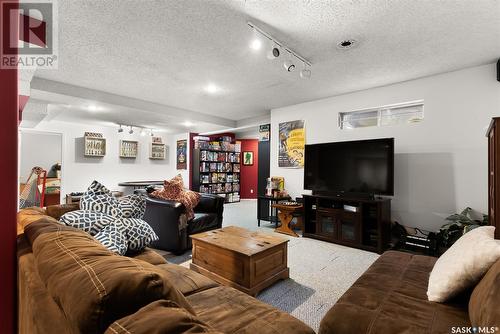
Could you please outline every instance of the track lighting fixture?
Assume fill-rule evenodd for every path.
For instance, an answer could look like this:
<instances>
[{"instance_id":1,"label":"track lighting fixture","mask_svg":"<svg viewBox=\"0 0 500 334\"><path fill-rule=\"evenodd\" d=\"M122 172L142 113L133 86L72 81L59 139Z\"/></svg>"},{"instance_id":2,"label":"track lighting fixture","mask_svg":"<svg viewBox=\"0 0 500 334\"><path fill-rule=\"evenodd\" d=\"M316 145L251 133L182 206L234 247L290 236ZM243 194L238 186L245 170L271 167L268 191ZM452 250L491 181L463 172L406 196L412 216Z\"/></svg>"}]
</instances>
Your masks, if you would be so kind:
<instances>
[{"instance_id":1,"label":"track lighting fixture","mask_svg":"<svg viewBox=\"0 0 500 334\"><path fill-rule=\"evenodd\" d=\"M267 38L271 42L272 48L267 52L266 57L271 60L278 58L283 52L288 52L289 58L283 62L283 67L289 72L295 71L295 62L298 61L304 63L304 69L300 71L300 78L310 78L311 74L311 69L312 64L306 59L266 32L251 22L247 22L248 26L251 27L254 33L254 37L250 45L253 50L257 50L261 48L262 44L261 39L255 36L258 34L262 37ZM308 68L305 68L307 64Z\"/></svg>"},{"instance_id":2,"label":"track lighting fixture","mask_svg":"<svg viewBox=\"0 0 500 334\"><path fill-rule=\"evenodd\" d=\"M283 65L285 69L289 72L291 72L295 69L295 65L292 60L291 58L291 54L289 54L289 59L284 61Z\"/></svg>"},{"instance_id":3,"label":"track lighting fixture","mask_svg":"<svg viewBox=\"0 0 500 334\"><path fill-rule=\"evenodd\" d=\"M308 69L307 68L305 63L303 63L303 69L301 70L299 74L301 78L305 79L309 79L311 76L311 71Z\"/></svg>"},{"instance_id":4,"label":"track lighting fixture","mask_svg":"<svg viewBox=\"0 0 500 334\"><path fill-rule=\"evenodd\" d=\"M283 65L285 69L289 72L292 72L295 68L295 66L291 60L287 60L285 61L284 61Z\"/></svg>"},{"instance_id":5,"label":"track lighting fixture","mask_svg":"<svg viewBox=\"0 0 500 334\"><path fill-rule=\"evenodd\" d=\"M136 127L139 131L140 129L139 133L141 136L145 136L148 134L148 130L150 136L154 136L153 129L146 128L139 126L129 125L125 125L119 124L118 133L122 133L124 132L124 128L122 127L129 127L128 133L131 134L135 133L134 132L134 127Z\"/></svg>"},{"instance_id":6,"label":"track lighting fixture","mask_svg":"<svg viewBox=\"0 0 500 334\"><path fill-rule=\"evenodd\" d=\"M272 60L279 57L280 55L280 51L278 47L274 44L272 48L268 51L267 56L268 59Z\"/></svg>"}]
</instances>

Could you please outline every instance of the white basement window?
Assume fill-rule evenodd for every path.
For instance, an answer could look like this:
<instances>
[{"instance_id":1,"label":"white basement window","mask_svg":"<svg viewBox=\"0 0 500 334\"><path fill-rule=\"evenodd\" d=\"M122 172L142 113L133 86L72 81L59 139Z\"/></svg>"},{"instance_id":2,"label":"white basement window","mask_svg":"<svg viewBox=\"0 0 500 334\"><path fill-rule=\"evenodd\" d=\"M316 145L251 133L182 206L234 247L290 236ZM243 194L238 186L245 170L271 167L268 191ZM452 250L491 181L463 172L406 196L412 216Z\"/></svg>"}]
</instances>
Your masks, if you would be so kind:
<instances>
[{"instance_id":1,"label":"white basement window","mask_svg":"<svg viewBox=\"0 0 500 334\"><path fill-rule=\"evenodd\" d=\"M415 101L378 107L347 112L343 112L339 113L339 127L342 129L351 129L355 128L392 125L414 123L422 121L424 117L424 104L422 99L418 101Z\"/></svg>"}]
</instances>

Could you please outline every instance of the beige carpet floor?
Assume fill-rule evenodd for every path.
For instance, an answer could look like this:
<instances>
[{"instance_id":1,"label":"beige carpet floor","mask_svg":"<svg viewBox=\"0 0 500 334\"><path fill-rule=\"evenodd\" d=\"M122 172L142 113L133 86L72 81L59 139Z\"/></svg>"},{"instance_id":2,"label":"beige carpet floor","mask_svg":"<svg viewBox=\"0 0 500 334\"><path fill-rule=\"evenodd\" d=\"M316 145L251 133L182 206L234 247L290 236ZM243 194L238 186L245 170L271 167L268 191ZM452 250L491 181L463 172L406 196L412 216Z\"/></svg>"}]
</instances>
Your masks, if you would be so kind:
<instances>
[{"instance_id":1,"label":"beige carpet floor","mask_svg":"<svg viewBox=\"0 0 500 334\"><path fill-rule=\"evenodd\" d=\"M290 279L280 281L260 293L256 298L289 313L307 324L317 331L321 320L324 315L335 303L340 297L369 266L378 258L378 254L307 238L296 238L290 237L288 252L288 262L290 270ZM274 226L266 223L259 228L257 226L255 201L243 201L239 203L227 204L225 209L223 226L235 225L268 233L273 233ZM168 261L188 267L191 260L191 253L187 252L181 256L175 256L165 255Z\"/></svg>"}]
</instances>

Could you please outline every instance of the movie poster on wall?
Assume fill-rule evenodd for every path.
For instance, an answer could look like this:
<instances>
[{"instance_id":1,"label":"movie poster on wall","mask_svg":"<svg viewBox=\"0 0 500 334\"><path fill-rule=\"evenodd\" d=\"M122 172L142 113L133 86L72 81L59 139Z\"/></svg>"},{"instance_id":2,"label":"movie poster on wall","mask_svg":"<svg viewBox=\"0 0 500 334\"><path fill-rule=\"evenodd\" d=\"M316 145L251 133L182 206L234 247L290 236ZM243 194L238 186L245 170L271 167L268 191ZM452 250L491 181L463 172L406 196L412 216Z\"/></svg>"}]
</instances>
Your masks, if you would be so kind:
<instances>
[{"instance_id":1,"label":"movie poster on wall","mask_svg":"<svg viewBox=\"0 0 500 334\"><path fill-rule=\"evenodd\" d=\"M270 124L266 124L264 125L260 125L259 128L259 141L261 142L270 140Z\"/></svg>"},{"instance_id":2,"label":"movie poster on wall","mask_svg":"<svg viewBox=\"0 0 500 334\"><path fill-rule=\"evenodd\" d=\"M176 157L177 165L177 169L180 170L186 170L187 168L187 140L178 140L177 143Z\"/></svg>"},{"instance_id":3,"label":"movie poster on wall","mask_svg":"<svg viewBox=\"0 0 500 334\"><path fill-rule=\"evenodd\" d=\"M305 136L304 120L298 120L296 121L285 122L279 124L279 150L278 163L279 167L294 168L302 168L304 164Z\"/></svg>"}]
</instances>

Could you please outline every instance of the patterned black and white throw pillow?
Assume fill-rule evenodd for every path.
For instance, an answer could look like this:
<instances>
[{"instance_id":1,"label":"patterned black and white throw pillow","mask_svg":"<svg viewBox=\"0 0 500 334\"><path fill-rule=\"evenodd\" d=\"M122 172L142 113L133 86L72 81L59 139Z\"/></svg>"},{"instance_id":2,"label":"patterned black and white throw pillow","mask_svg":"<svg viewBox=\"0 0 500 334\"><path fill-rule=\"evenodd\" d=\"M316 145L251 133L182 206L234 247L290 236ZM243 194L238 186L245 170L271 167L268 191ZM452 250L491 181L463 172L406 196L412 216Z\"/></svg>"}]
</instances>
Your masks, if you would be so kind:
<instances>
[{"instance_id":1,"label":"patterned black and white throw pillow","mask_svg":"<svg viewBox=\"0 0 500 334\"><path fill-rule=\"evenodd\" d=\"M146 200L144 196L136 195L130 195L117 199L112 194L106 187L97 181L93 181L82 197L80 203L81 210L69 212L62 216L60 220L64 224L78 228L88 233L110 250L123 256L128 250L133 251L140 251L158 239L158 237L149 224L142 219L144 215L146 207Z\"/></svg>"},{"instance_id":2,"label":"patterned black and white throw pillow","mask_svg":"<svg viewBox=\"0 0 500 334\"><path fill-rule=\"evenodd\" d=\"M121 220L117 219L111 223L107 225L98 233L93 237L97 240L104 246L110 250L120 255L123 255L127 252L128 246L127 238L124 226Z\"/></svg>"},{"instance_id":3,"label":"patterned black and white throw pillow","mask_svg":"<svg viewBox=\"0 0 500 334\"><path fill-rule=\"evenodd\" d=\"M158 240L158 237L150 225L145 221L141 219L135 218L121 218L128 242L128 249L132 251L138 251L142 250L146 247L150 246L152 242Z\"/></svg>"},{"instance_id":4,"label":"patterned black and white throw pillow","mask_svg":"<svg viewBox=\"0 0 500 334\"><path fill-rule=\"evenodd\" d=\"M121 217L126 218L135 218L142 219L144 215L146 207L146 200L144 196L138 195L126 195L128 196L121 197L118 202L121 213Z\"/></svg>"},{"instance_id":5,"label":"patterned black and white throw pillow","mask_svg":"<svg viewBox=\"0 0 500 334\"><path fill-rule=\"evenodd\" d=\"M106 187L97 181L94 180L82 197L80 201L80 208L84 210L101 212L110 215L117 217L121 217L121 213L119 201L112 194Z\"/></svg>"},{"instance_id":6,"label":"patterned black and white throw pillow","mask_svg":"<svg viewBox=\"0 0 500 334\"><path fill-rule=\"evenodd\" d=\"M65 213L60 219L60 222L66 225L74 227L84 231L88 233L93 236L99 232L106 226L116 220L116 217L100 212L95 211L81 210L76 210Z\"/></svg>"}]
</instances>

